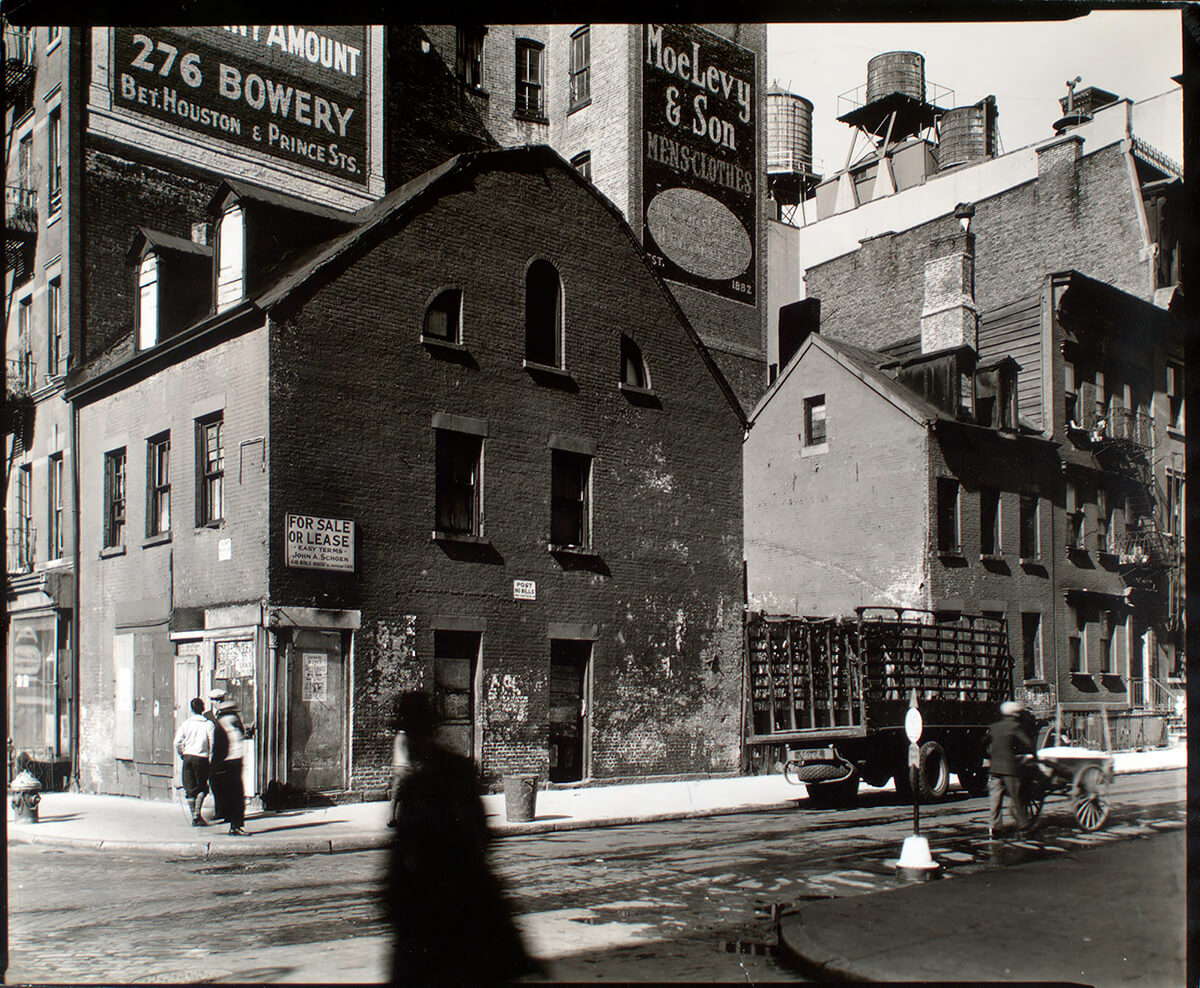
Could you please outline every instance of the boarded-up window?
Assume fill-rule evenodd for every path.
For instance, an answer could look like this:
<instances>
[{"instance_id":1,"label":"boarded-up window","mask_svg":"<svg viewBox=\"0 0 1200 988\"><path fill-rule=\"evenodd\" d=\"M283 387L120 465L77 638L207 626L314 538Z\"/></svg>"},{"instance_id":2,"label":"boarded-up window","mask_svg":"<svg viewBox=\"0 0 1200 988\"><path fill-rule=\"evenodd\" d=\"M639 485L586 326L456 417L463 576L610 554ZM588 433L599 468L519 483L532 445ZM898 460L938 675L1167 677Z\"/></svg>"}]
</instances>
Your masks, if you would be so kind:
<instances>
[{"instance_id":1,"label":"boarded-up window","mask_svg":"<svg viewBox=\"0 0 1200 988\"><path fill-rule=\"evenodd\" d=\"M133 759L134 633L116 633L113 640L114 710L112 738L114 758Z\"/></svg>"},{"instance_id":2,"label":"boarded-up window","mask_svg":"<svg viewBox=\"0 0 1200 988\"><path fill-rule=\"evenodd\" d=\"M476 670L480 654L481 634L471 631L434 630L434 700L438 721L437 734L439 741L451 750L466 757L474 757L474 730Z\"/></svg>"}]
</instances>

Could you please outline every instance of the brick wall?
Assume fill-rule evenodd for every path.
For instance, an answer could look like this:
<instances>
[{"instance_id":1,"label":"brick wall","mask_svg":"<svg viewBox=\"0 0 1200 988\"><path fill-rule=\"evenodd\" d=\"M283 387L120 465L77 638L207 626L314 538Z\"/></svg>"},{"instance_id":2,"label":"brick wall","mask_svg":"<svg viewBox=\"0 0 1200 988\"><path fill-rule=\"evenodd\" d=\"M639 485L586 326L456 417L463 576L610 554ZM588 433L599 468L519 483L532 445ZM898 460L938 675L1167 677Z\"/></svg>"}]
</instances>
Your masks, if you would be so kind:
<instances>
[{"instance_id":1,"label":"brick wall","mask_svg":"<svg viewBox=\"0 0 1200 988\"><path fill-rule=\"evenodd\" d=\"M431 685L432 622L439 616L483 621L482 700L483 770L490 777L517 770L547 771L549 623L597 625L592 670L593 777L734 770L739 752L741 558L740 423L613 215L569 176L552 167L540 173L488 172L442 198L312 294L297 311L281 316L271 347L271 599L274 604L361 609L354 668L353 787L368 789L381 783L390 748L383 715L401 689ZM485 550L433 542L435 412L485 419ZM593 523L597 559L565 561L549 553L550 434L554 431L595 441ZM539 255L557 264L564 288L567 388L542 384L523 369L524 268ZM288 511L354 519L358 528L358 569L347 575L284 568L282 556L283 515ZM470 357L454 360L418 341L424 308L439 289L454 286L464 290L463 340ZM661 408L636 404L617 388L621 332L640 344ZM513 600L513 579L536 581L536 601Z\"/></svg>"},{"instance_id":2,"label":"brick wall","mask_svg":"<svg viewBox=\"0 0 1200 988\"><path fill-rule=\"evenodd\" d=\"M219 180L175 169L169 172L155 166L90 148L84 154L84 196L83 255L86 259L85 296L82 336L73 366L80 366L96 358L132 332L135 303L135 275L124 260L139 225L190 240L192 223L208 219L205 210Z\"/></svg>"},{"instance_id":3,"label":"brick wall","mask_svg":"<svg viewBox=\"0 0 1200 988\"><path fill-rule=\"evenodd\" d=\"M882 604L923 607L928 599L926 564L928 483L925 429L813 344L797 362L753 424L745 444L745 506L747 579L751 606L777 613L834 615L852 614L856 606ZM804 455L804 398L824 394L827 419L827 450Z\"/></svg>"},{"instance_id":4,"label":"brick wall","mask_svg":"<svg viewBox=\"0 0 1200 988\"><path fill-rule=\"evenodd\" d=\"M1138 206L1127 168L1127 157L1117 144L1086 156L1074 165L1075 142L1067 141L1042 153L1040 178L979 202L970 228L976 239L975 300L982 313L1037 292L1048 272L1074 269L1143 298L1149 293L1147 267L1138 256L1142 246L1138 222ZM822 333L875 348L916 335L923 301L923 269L935 242L959 232L958 221L948 215L897 234L887 233L866 240L859 249L806 271L807 295L822 300Z\"/></svg>"}]
</instances>

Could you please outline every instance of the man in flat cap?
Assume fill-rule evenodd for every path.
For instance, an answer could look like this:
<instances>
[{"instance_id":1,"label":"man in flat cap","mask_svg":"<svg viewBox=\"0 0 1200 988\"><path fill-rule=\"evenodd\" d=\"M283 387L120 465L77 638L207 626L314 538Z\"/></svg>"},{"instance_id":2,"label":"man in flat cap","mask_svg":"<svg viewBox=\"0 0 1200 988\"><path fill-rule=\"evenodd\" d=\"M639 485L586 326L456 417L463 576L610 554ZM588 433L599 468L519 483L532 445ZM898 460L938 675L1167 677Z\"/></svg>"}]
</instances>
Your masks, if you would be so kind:
<instances>
[{"instance_id":1,"label":"man in flat cap","mask_svg":"<svg viewBox=\"0 0 1200 988\"><path fill-rule=\"evenodd\" d=\"M1028 830L1030 823L1021 792L1021 755L1034 754L1034 744L1019 722L1025 706L1018 700L1007 700L1000 705L1001 718L989 726L989 799L990 805L989 838L999 829L1005 795L1010 799L1018 835Z\"/></svg>"}]
</instances>

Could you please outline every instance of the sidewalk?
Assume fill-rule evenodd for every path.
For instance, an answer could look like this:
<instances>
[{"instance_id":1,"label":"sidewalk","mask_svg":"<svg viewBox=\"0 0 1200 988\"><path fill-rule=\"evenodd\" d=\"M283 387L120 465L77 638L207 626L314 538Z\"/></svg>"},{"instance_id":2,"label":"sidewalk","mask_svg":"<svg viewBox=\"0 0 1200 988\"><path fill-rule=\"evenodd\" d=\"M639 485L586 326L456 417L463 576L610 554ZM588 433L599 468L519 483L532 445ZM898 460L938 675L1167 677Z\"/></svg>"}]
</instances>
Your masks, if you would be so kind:
<instances>
[{"instance_id":1,"label":"sidewalk","mask_svg":"<svg viewBox=\"0 0 1200 988\"><path fill-rule=\"evenodd\" d=\"M385 846L389 840L386 802L357 803L317 808L247 814L246 837L229 836L223 823L199 829L190 826L180 804L125 797L53 792L42 795L38 824L14 823L11 801L7 800L8 840L95 851L195 857L226 857L355 851ZM535 820L523 823L507 821L503 794L484 795L483 800L489 823L497 835L520 835L789 807L807 795L804 787L791 785L778 775L545 790L537 794ZM1120 773L1179 767L1186 765L1186 747L1116 754L1115 769ZM211 820L211 799L204 809Z\"/></svg>"}]
</instances>

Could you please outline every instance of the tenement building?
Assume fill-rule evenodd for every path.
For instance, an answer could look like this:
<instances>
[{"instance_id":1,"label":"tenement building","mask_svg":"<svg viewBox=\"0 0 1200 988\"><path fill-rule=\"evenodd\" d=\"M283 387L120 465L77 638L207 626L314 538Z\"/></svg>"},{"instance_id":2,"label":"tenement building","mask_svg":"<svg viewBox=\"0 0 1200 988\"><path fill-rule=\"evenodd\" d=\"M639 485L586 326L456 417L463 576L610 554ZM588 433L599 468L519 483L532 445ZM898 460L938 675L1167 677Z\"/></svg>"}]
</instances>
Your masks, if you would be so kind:
<instances>
[{"instance_id":1,"label":"tenement building","mask_svg":"<svg viewBox=\"0 0 1200 988\"><path fill-rule=\"evenodd\" d=\"M805 298L782 306L772 352L780 376L754 412L746 450L747 560L750 605L790 613L852 613L855 607L879 604L925 608L945 615L990 613L1006 617L1015 665L1014 691L1044 714L1061 704L1082 732L1104 707L1124 741L1160 740L1181 693L1184 640L1184 326L1179 247L1180 169L1135 129L1154 109L1090 89L1074 98L1052 138L1000 155L993 139L965 149L946 142L955 132L943 115L942 145L905 130L905 119L940 110L916 93L876 93L878 105L895 109L895 119L860 162L816 188L816 221L775 231L792 245ZM995 102L977 105L982 136L995 124ZM848 123L865 124L865 108L845 115Z\"/></svg>"},{"instance_id":2,"label":"tenement building","mask_svg":"<svg viewBox=\"0 0 1200 988\"><path fill-rule=\"evenodd\" d=\"M47 784L162 796L171 776L170 738L188 698L221 683L260 726L246 770L249 791L261 793L269 782L339 792L378 789L388 760L384 723L392 694L414 684L438 692L447 732L489 775L522 768L564 779L735 769L737 762L736 616L741 602L739 460L741 417L766 386L762 201L764 25L571 25L41 27L5 34L11 156L6 197L7 342L13 415L8 416L9 610L14 622L7 659L13 751L28 750ZM344 239L345 270L303 267ZM411 379L412 392L374 375L390 360ZM419 241L409 224L437 212L437 234ZM309 373L355 367L362 379L307 380ZM315 348L317 312L338 328ZM371 294L351 284L378 263ZM400 252L385 266L373 251L387 241ZM414 296L400 317L401 270ZM298 302L321 282L319 305Z\"/></svg>"},{"instance_id":3,"label":"tenement building","mask_svg":"<svg viewBox=\"0 0 1200 988\"><path fill-rule=\"evenodd\" d=\"M463 153L349 216L230 179L207 206L215 234L212 249L148 229L134 234L125 259L143 288L131 313L137 346L71 380L80 428L82 670L82 777L90 789L160 795L170 779L173 710L210 683L224 685L259 729L255 758L245 768L252 793L275 781L302 790L382 792L390 760L389 705L406 688L434 694L445 740L477 759L486 777L527 770L553 781L736 769L738 759L741 562L740 455L743 419L735 396L619 213L555 151L545 147Z\"/></svg>"}]
</instances>

